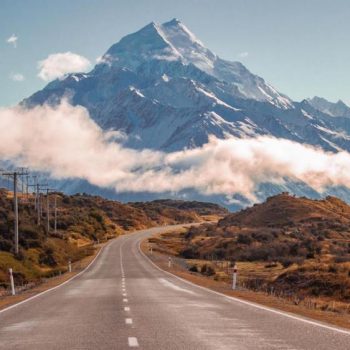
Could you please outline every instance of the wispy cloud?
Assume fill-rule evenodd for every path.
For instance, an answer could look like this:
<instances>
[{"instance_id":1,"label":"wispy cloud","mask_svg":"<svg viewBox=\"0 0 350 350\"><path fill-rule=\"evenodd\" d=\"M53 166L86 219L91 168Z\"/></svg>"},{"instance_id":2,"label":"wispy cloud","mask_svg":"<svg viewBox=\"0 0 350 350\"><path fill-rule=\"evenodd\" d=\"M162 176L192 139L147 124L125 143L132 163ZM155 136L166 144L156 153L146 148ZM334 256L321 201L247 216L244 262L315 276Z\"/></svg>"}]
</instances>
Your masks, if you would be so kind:
<instances>
[{"instance_id":1,"label":"wispy cloud","mask_svg":"<svg viewBox=\"0 0 350 350\"><path fill-rule=\"evenodd\" d=\"M18 37L14 34L12 34L6 41L8 42L6 43L12 44L15 49L17 46Z\"/></svg>"},{"instance_id":2,"label":"wispy cloud","mask_svg":"<svg viewBox=\"0 0 350 350\"><path fill-rule=\"evenodd\" d=\"M255 200L255 192L259 184L268 182L282 185L286 179L303 182L320 192L330 186L343 186L350 187L350 152L329 153L318 148L283 139L265 136L242 139L233 138L222 140L213 138L205 145L199 148L169 153L150 150L137 150L126 148L116 140L116 135L104 131L91 119L87 110L80 106L74 107L64 101L54 108L46 105L27 110L19 107L0 110L0 129L4 131L0 145L0 159L8 159L36 170L47 171L55 178L82 178L97 186L109 187L121 191L177 192L186 189L194 189L205 194L220 194L231 195L238 193L251 200Z\"/></svg>"},{"instance_id":3,"label":"wispy cloud","mask_svg":"<svg viewBox=\"0 0 350 350\"><path fill-rule=\"evenodd\" d=\"M49 55L46 59L38 62L38 68L39 70L38 77L46 81L50 81L55 79L64 77L66 74L71 73L86 72L91 66L90 61L86 58L80 55L70 52L63 53L58 53Z\"/></svg>"},{"instance_id":4,"label":"wispy cloud","mask_svg":"<svg viewBox=\"0 0 350 350\"><path fill-rule=\"evenodd\" d=\"M245 51L244 52L240 52L238 55L239 58L245 58L249 56L249 52Z\"/></svg>"},{"instance_id":5,"label":"wispy cloud","mask_svg":"<svg viewBox=\"0 0 350 350\"><path fill-rule=\"evenodd\" d=\"M19 73L15 73L10 75L10 79L11 79L16 82L21 82L25 80L25 78L23 74Z\"/></svg>"}]
</instances>

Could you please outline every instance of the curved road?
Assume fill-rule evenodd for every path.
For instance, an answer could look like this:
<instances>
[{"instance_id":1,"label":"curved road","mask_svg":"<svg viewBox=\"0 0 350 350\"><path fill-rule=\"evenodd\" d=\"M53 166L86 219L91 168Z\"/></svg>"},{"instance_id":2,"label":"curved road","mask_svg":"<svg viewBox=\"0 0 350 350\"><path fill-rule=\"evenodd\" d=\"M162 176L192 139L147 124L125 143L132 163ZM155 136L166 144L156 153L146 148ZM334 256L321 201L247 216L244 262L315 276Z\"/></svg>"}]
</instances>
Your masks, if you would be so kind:
<instances>
[{"instance_id":1,"label":"curved road","mask_svg":"<svg viewBox=\"0 0 350 350\"><path fill-rule=\"evenodd\" d=\"M19 305L0 312L0 349L68 349L129 349L133 347L152 350L181 349L195 350L218 349L271 349L344 350L350 348L350 332L330 326L323 326L314 322L274 312L226 297L185 282L155 267L139 250L139 243L143 238L166 229L162 227L138 232L134 234L120 237L109 244L87 270L66 284Z\"/></svg>"}]
</instances>

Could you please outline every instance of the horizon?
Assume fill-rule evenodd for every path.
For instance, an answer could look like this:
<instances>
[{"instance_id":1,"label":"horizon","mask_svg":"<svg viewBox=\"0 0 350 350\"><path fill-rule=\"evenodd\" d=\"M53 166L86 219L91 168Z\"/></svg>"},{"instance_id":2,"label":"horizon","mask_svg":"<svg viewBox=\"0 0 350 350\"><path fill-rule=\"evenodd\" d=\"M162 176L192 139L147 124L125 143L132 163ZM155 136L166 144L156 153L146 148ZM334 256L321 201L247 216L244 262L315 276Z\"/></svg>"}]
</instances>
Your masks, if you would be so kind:
<instances>
[{"instance_id":1,"label":"horizon","mask_svg":"<svg viewBox=\"0 0 350 350\"><path fill-rule=\"evenodd\" d=\"M312 0L300 8L300 1L296 1L294 5L280 4L272 0L267 1L257 14L260 5L255 1L249 1L245 7L241 1L225 1L216 10L221 19L211 16L212 3L206 0L200 9L196 0L188 2L187 11L184 3L180 1L175 8L164 8L164 3L140 1L137 8L122 1L117 2L107 1L102 2L93 1L84 6L80 0L71 5L67 0L47 7L42 6L43 0L32 0L20 5L15 1L6 1L1 5L4 10L0 15L0 19L4 28L0 46L0 56L3 61L0 70L2 94L0 101L2 107L14 105L47 85L49 77L43 78L38 69L40 62L53 54L70 52L78 55L90 63L90 69L94 66L97 58L104 54L108 48L125 36L139 30L151 22L162 23L177 18L210 50L222 58L243 63L252 73L256 74L294 101L299 101L316 96L335 102L340 100L349 106L348 80L344 73L349 71L346 57L350 55L348 47L342 44L342 36L349 28L349 24L342 21L344 12L350 5L342 0L330 3L330 1L317 1L319 18L310 21L316 8L309 5L316 2ZM302 10L294 19L303 23L297 29L294 22L281 20L287 9L295 14ZM122 15L133 10L135 14L130 21L125 20ZM304 36L296 37L296 31L304 29ZM212 26L202 25L209 17ZM89 20L94 16L94 27L89 26ZM67 11L73 15L71 20L66 18ZM303 55L298 52L291 53L292 48L302 51ZM45 24L45 33L39 30ZM231 14L235 22L227 18ZM196 9L200 12L199 16L194 13ZM322 35L324 28L328 34ZM320 28L320 24L328 25L325 27ZM30 45L34 39L36 45ZM305 23L305 16L310 20ZM334 24L330 31L330 23ZM338 59L344 55L343 61ZM30 18L37 19L29 22Z\"/></svg>"}]
</instances>

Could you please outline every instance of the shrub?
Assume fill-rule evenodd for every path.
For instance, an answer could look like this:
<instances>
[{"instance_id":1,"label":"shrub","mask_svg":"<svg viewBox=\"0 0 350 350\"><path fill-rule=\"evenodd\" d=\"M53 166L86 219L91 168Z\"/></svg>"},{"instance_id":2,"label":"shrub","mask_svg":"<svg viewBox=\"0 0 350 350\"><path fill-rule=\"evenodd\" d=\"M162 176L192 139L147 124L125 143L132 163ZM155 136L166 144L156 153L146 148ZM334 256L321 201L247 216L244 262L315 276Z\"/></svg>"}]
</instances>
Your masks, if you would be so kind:
<instances>
[{"instance_id":1,"label":"shrub","mask_svg":"<svg viewBox=\"0 0 350 350\"><path fill-rule=\"evenodd\" d=\"M201 272L202 274L207 276L211 276L215 274L215 270L209 265L205 264L201 267Z\"/></svg>"},{"instance_id":2,"label":"shrub","mask_svg":"<svg viewBox=\"0 0 350 350\"><path fill-rule=\"evenodd\" d=\"M47 247L39 256L39 263L43 265L47 265L53 267L57 265L57 263L53 254L53 249L49 247Z\"/></svg>"},{"instance_id":3,"label":"shrub","mask_svg":"<svg viewBox=\"0 0 350 350\"><path fill-rule=\"evenodd\" d=\"M10 240L4 239L0 239L0 251L5 251L10 252L12 250L13 246L13 242Z\"/></svg>"},{"instance_id":4,"label":"shrub","mask_svg":"<svg viewBox=\"0 0 350 350\"><path fill-rule=\"evenodd\" d=\"M333 273L337 273L338 271L338 270L337 266L333 265L331 265L330 267L329 265L328 272Z\"/></svg>"},{"instance_id":5,"label":"shrub","mask_svg":"<svg viewBox=\"0 0 350 350\"><path fill-rule=\"evenodd\" d=\"M194 272L198 272L198 269L196 265L192 265L189 269L189 271Z\"/></svg>"},{"instance_id":6,"label":"shrub","mask_svg":"<svg viewBox=\"0 0 350 350\"><path fill-rule=\"evenodd\" d=\"M182 251L181 255L186 259L194 259L199 257L197 252L195 251L193 247L190 247Z\"/></svg>"},{"instance_id":7,"label":"shrub","mask_svg":"<svg viewBox=\"0 0 350 350\"><path fill-rule=\"evenodd\" d=\"M250 245L251 244L253 240L252 239L249 235L243 234L239 234L237 239L237 243L242 244Z\"/></svg>"}]
</instances>

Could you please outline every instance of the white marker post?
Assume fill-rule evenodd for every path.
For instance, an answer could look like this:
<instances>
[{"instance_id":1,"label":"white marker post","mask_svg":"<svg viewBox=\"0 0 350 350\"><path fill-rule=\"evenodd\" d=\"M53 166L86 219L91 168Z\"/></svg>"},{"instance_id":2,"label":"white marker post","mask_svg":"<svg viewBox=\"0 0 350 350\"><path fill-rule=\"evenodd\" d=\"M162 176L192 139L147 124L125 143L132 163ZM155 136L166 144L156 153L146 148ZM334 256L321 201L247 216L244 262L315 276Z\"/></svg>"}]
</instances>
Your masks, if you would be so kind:
<instances>
[{"instance_id":1,"label":"white marker post","mask_svg":"<svg viewBox=\"0 0 350 350\"><path fill-rule=\"evenodd\" d=\"M169 257L168 260L168 267L171 268L172 262L171 257Z\"/></svg>"},{"instance_id":2,"label":"white marker post","mask_svg":"<svg viewBox=\"0 0 350 350\"><path fill-rule=\"evenodd\" d=\"M13 297L16 293L15 292L15 287L14 283L13 272L12 268L9 268L9 272L11 285L11 290Z\"/></svg>"},{"instance_id":3,"label":"white marker post","mask_svg":"<svg viewBox=\"0 0 350 350\"><path fill-rule=\"evenodd\" d=\"M237 268L236 263L233 268L233 274L232 285L232 289L234 290L236 289L237 279Z\"/></svg>"},{"instance_id":4,"label":"white marker post","mask_svg":"<svg viewBox=\"0 0 350 350\"><path fill-rule=\"evenodd\" d=\"M154 247L150 246L150 254L153 255L153 248Z\"/></svg>"},{"instance_id":5,"label":"white marker post","mask_svg":"<svg viewBox=\"0 0 350 350\"><path fill-rule=\"evenodd\" d=\"M72 268L71 261L70 259L68 263L68 268L69 272L72 272Z\"/></svg>"}]
</instances>

